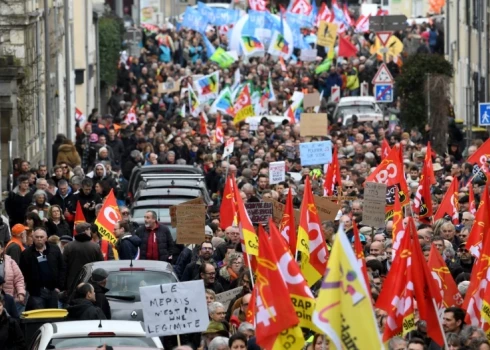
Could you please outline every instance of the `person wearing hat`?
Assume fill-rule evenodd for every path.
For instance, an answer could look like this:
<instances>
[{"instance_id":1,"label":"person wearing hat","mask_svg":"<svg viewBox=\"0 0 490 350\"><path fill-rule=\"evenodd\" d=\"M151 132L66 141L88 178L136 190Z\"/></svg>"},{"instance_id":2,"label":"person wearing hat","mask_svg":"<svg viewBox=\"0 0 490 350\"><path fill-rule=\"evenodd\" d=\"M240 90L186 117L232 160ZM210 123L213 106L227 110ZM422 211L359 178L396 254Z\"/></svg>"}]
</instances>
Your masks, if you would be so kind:
<instances>
[{"instance_id":1,"label":"person wearing hat","mask_svg":"<svg viewBox=\"0 0 490 350\"><path fill-rule=\"evenodd\" d=\"M12 236L10 240L5 247L5 254L10 256L18 265L19 263L21 254L24 250L26 245L27 234L27 230L29 228L21 224L15 224L11 230Z\"/></svg>"},{"instance_id":2,"label":"person wearing hat","mask_svg":"<svg viewBox=\"0 0 490 350\"><path fill-rule=\"evenodd\" d=\"M225 337L229 337L229 333L226 329L225 325L221 322L211 321L208 326L206 330L202 332L202 336L205 348L207 348L211 342L214 338L220 336Z\"/></svg>"},{"instance_id":3,"label":"person wearing hat","mask_svg":"<svg viewBox=\"0 0 490 350\"><path fill-rule=\"evenodd\" d=\"M64 235L60 237L60 246L59 246L62 253L63 253L64 247L69 243L73 241L73 238L71 236L67 235Z\"/></svg>"},{"instance_id":4,"label":"person wearing hat","mask_svg":"<svg viewBox=\"0 0 490 350\"><path fill-rule=\"evenodd\" d=\"M65 283L67 290L70 290L76 286L74 284L80 272L85 264L104 260L99 246L95 243L91 241L91 224L87 223L80 223L75 226L76 235L74 241L67 244L64 249L63 253L63 257L66 264L67 271L66 278L66 283Z\"/></svg>"},{"instance_id":5,"label":"person wearing hat","mask_svg":"<svg viewBox=\"0 0 490 350\"><path fill-rule=\"evenodd\" d=\"M29 296L25 310L32 310L50 308L58 308L58 295L64 288L64 283L66 268L62 256L61 251L58 246L47 243L48 238L46 229L42 228L36 228L32 235L34 244L21 253L20 268L24 276L27 291L29 292Z\"/></svg>"},{"instance_id":6,"label":"person wearing hat","mask_svg":"<svg viewBox=\"0 0 490 350\"><path fill-rule=\"evenodd\" d=\"M93 286L95 294L95 305L100 308L103 312L107 319L111 319L111 310L110 305L107 299L105 294L110 290L106 288L108 274L107 271L102 268L96 268L92 273L89 283Z\"/></svg>"},{"instance_id":7,"label":"person wearing hat","mask_svg":"<svg viewBox=\"0 0 490 350\"><path fill-rule=\"evenodd\" d=\"M212 232L211 234L211 238L202 242L199 249L198 256L197 260L190 263L186 266L182 275L181 281L186 282L184 281L189 281L199 279L199 272L202 264L207 263L213 265L217 271L217 265L213 258L213 253L214 251L212 243L210 241L212 237Z\"/></svg>"}]
</instances>

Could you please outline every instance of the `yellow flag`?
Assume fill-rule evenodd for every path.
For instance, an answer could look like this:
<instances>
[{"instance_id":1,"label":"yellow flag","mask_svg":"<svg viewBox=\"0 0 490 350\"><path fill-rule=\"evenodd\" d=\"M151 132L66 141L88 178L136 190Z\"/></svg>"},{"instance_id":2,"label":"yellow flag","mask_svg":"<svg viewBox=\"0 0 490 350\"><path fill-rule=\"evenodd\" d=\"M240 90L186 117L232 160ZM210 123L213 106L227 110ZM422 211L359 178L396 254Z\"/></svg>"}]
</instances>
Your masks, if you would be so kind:
<instances>
[{"instance_id":1,"label":"yellow flag","mask_svg":"<svg viewBox=\"0 0 490 350\"><path fill-rule=\"evenodd\" d=\"M282 350L286 349L291 350L300 350L304 348L305 341L302 330L299 326L295 326L284 331L280 333L277 337L273 347L271 350Z\"/></svg>"},{"instance_id":2,"label":"yellow flag","mask_svg":"<svg viewBox=\"0 0 490 350\"><path fill-rule=\"evenodd\" d=\"M364 278L353 251L342 226L341 226L334 242L321 288L317 299L315 311L313 315L313 321L330 339L335 349L369 349L376 350L384 348L381 339L370 297L365 284ZM362 327L359 326L359 317L362 317Z\"/></svg>"}]
</instances>

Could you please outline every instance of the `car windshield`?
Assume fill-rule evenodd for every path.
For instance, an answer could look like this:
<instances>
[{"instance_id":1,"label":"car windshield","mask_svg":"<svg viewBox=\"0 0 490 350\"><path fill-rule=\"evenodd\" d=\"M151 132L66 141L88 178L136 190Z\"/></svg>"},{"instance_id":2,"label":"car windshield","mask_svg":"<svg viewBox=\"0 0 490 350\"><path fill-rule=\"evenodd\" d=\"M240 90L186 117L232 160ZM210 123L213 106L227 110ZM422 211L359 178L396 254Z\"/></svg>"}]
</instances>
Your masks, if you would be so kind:
<instances>
[{"instance_id":1,"label":"car windshield","mask_svg":"<svg viewBox=\"0 0 490 350\"><path fill-rule=\"evenodd\" d=\"M140 301L139 287L163 284L178 282L173 275L167 272L147 271L134 271L114 271L109 273L106 286L109 290L105 295L109 298L113 297L117 299L133 301Z\"/></svg>"},{"instance_id":2,"label":"car windshield","mask_svg":"<svg viewBox=\"0 0 490 350\"><path fill-rule=\"evenodd\" d=\"M155 343L151 338L141 337L73 337L69 338L53 338L50 343L50 349L83 349L90 348L95 349L99 346L106 344L106 345L115 347L115 349L155 349Z\"/></svg>"},{"instance_id":3,"label":"car windshield","mask_svg":"<svg viewBox=\"0 0 490 350\"><path fill-rule=\"evenodd\" d=\"M365 114L376 113L376 110L373 104L363 104L361 105L357 105L339 106L338 113L338 115L349 116L355 114Z\"/></svg>"},{"instance_id":4,"label":"car windshield","mask_svg":"<svg viewBox=\"0 0 490 350\"><path fill-rule=\"evenodd\" d=\"M156 212L158 217L160 221L164 218L168 218L170 217L170 213L169 208L151 208L153 209L145 208L138 208L133 210L132 217L135 218L144 218L145 213L149 210L152 210Z\"/></svg>"}]
</instances>

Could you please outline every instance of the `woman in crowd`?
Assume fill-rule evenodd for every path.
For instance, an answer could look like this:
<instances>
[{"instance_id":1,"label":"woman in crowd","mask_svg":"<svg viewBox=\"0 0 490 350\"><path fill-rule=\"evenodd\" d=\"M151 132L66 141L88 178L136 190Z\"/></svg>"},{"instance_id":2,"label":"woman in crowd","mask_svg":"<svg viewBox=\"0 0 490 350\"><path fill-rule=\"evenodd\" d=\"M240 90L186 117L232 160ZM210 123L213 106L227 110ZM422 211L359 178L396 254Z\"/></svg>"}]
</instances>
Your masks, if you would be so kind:
<instances>
[{"instance_id":1,"label":"woman in crowd","mask_svg":"<svg viewBox=\"0 0 490 350\"><path fill-rule=\"evenodd\" d=\"M227 264L222 267L219 271L219 281L225 290L230 289L230 284L238 278L240 270L243 265L243 255L240 253L232 253L229 257Z\"/></svg>"},{"instance_id":2,"label":"woman in crowd","mask_svg":"<svg viewBox=\"0 0 490 350\"><path fill-rule=\"evenodd\" d=\"M17 264L9 255L5 254L5 250L2 242L0 242L0 275L2 275L4 279L5 283L3 286L3 291L8 294L14 297L15 301L21 304L25 304L26 293L24 279L22 272Z\"/></svg>"},{"instance_id":3,"label":"woman in crowd","mask_svg":"<svg viewBox=\"0 0 490 350\"><path fill-rule=\"evenodd\" d=\"M57 235L59 237L66 235L72 236L72 232L61 211L61 207L57 205L53 205L48 209L47 220L45 223L45 226L47 230L48 236L49 237L53 235Z\"/></svg>"}]
</instances>

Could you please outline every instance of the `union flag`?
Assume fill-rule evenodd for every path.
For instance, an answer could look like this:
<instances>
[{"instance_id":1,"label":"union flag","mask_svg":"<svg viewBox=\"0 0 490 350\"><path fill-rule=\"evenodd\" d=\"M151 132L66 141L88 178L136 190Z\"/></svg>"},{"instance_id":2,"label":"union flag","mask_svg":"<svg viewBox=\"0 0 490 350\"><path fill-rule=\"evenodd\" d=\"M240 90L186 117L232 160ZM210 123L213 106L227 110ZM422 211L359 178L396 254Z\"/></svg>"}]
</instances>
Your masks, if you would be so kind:
<instances>
[{"instance_id":1,"label":"union flag","mask_svg":"<svg viewBox=\"0 0 490 350\"><path fill-rule=\"evenodd\" d=\"M438 220L445 217L447 214L450 218L454 225L459 223L459 211L458 194L459 182L457 178L458 177L454 177L450 185L441 202L437 211L434 216L434 221Z\"/></svg>"},{"instance_id":2,"label":"union flag","mask_svg":"<svg viewBox=\"0 0 490 350\"><path fill-rule=\"evenodd\" d=\"M481 197L480 204L475 216L474 224L472 226L466 244L466 249L468 249L474 257L479 258L484 238L484 234L489 230L490 226L490 222L489 205L488 207L489 199L488 187L486 184ZM470 187L472 186L470 183Z\"/></svg>"}]
</instances>

